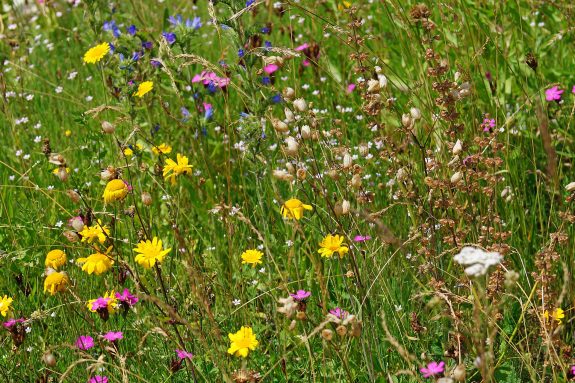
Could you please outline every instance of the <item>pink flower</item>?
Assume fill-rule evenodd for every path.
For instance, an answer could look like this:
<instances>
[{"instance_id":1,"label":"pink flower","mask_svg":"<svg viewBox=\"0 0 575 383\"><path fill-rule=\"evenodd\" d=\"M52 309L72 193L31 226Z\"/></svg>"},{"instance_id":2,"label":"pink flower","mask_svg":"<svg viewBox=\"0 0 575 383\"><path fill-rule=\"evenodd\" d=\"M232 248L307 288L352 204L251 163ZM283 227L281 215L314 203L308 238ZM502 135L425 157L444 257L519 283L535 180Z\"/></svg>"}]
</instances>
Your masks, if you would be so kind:
<instances>
[{"instance_id":1,"label":"pink flower","mask_svg":"<svg viewBox=\"0 0 575 383\"><path fill-rule=\"evenodd\" d=\"M308 43L305 43L299 46L294 49L296 51L302 51L306 49L310 46Z\"/></svg>"},{"instance_id":2,"label":"pink flower","mask_svg":"<svg viewBox=\"0 0 575 383\"><path fill-rule=\"evenodd\" d=\"M100 376L98 375L93 377L87 382L90 383L108 383L109 380L108 379L106 376Z\"/></svg>"},{"instance_id":3,"label":"pink flower","mask_svg":"<svg viewBox=\"0 0 575 383\"><path fill-rule=\"evenodd\" d=\"M96 299L92 304L91 310L94 311L96 311L100 309L108 309L108 303L110 300L110 298L106 298L100 297Z\"/></svg>"},{"instance_id":4,"label":"pink flower","mask_svg":"<svg viewBox=\"0 0 575 383\"><path fill-rule=\"evenodd\" d=\"M207 86L211 83L221 88L226 87L230 83L230 79L226 78L221 78L216 75L216 73L212 72L203 71L199 74L197 74L192 78L192 83L202 82L203 86Z\"/></svg>"},{"instance_id":5,"label":"pink flower","mask_svg":"<svg viewBox=\"0 0 575 383\"><path fill-rule=\"evenodd\" d=\"M336 308L329 311L329 313L340 319L345 319L349 314L348 312L338 307L336 307Z\"/></svg>"},{"instance_id":6,"label":"pink flower","mask_svg":"<svg viewBox=\"0 0 575 383\"><path fill-rule=\"evenodd\" d=\"M354 83L350 83L347 87L346 91L347 93L351 93L355 90L356 86Z\"/></svg>"},{"instance_id":7,"label":"pink flower","mask_svg":"<svg viewBox=\"0 0 575 383\"><path fill-rule=\"evenodd\" d=\"M123 333L121 332L117 332L111 331L102 336L102 337L110 342L113 342L117 340L123 339Z\"/></svg>"},{"instance_id":8,"label":"pink flower","mask_svg":"<svg viewBox=\"0 0 575 383\"><path fill-rule=\"evenodd\" d=\"M302 301L306 299L310 296L311 296L311 292L308 292L304 290L299 290L294 294L290 294L290 295L294 300L298 301Z\"/></svg>"},{"instance_id":9,"label":"pink flower","mask_svg":"<svg viewBox=\"0 0 575 383\"><path fill-rule=\"evenodd\" d=\"M87 336L81 335L76 341L75 346L80 349L83 350L87 350L93 347L94 347L94 341L92 337L91 336Z\"/></svg>"},{"instance_id":10,"label":"pink flower","mask_svg":"<svg viewBox=\"0 0 575 383\"><path fill-rule=\"evenodd\" d=\"M18 323L22 323L25 322L26 319L25 318L13 319L13 318L3 323L3 326L8 329L10 329L10 328Z\"/></svg>"},{"instance_id":11,"label":"pink flower","mask_svg":"<svg viewBox=\"0 0 575 383\"><path fill-rule=\"evenodd\" d=\"M575 365L573 365L570 367L570 371L573 376L575 376ZM574 88L575 90L575 87Z\"/></svg>"},{"instance_id":12,"label":"pink flower","mask_svg":"<svg viewBox=\"0 0 575 383\"><path fill-rule=\"evenodd\" d=\"M547 101L557 101L561 100L561 96L564 91L564 90L559 89L557 85L545 91Z\"/></svg>"},{"instance_id":13,"label":"pink flower","mask_svg":"<svg viewBox=\"0 0 575 383\"><path fill-rule=\"evenodd\" d=\"M311 64L309 60L308 59L304 59L302 63L305 67L310 66Z\"/></svg>"},{"instance_id":14,"label":"pink flower","mask_svg":"<svg viewBox=\"0 0 575 383\"><path fill-rule=\"evenodd\" d=\"M575 84L572 89L572 93L574 93L575 95Z\"/></svg>"},{"instance_id":15,"label":"pink flower","mask_svg":"<svg viewBox=\"0 0 575 383\"><path fill-rule=\"evenodd\" d=\"M425 367L420 368L420 372L422 373L424 378L428 378L442 373L444 372L444 367L445 363L442 361L438 362L440 363L435 362L431 362Z\"/></svg>"},{"instance_id":16,"label":"pink flower","mask_svg":"<svg viewBox=\"0 0 575 383\"><path fill-rule=\"evenodd\" d=\"M176 349L175 352L176 352L178 357L183 360L184 359L188 358L191 359L193 358L193 354L184 350Z\"/></svg>"},{"instance_id":17,"label":"pink flower","mask_svg":"<svg viewBox=\"0 0 575 383\"><path fill-rule=\"evenodd\" d=\"M128 306L129 307L133 306L138 302L138 298L130 293L128 289L124 289L124 290L121 294L117 292L115 294L116 299L120 302Z\"/></svg>"},{"instance_id":18,"label":"pink flower","mask_svg":"<svg viewBox=\"0 0 575 383\"><path fill-rule=\"evenodd\" d=\"M264 67L264 71L268 74L272 74L273 73L279 69L278 65L274 64L270 64Z\"/></svg>"},{"instance_id":19,"label":"pink flower","mask_svg":"<svg viewBox=\"0 0 575 383\"><path fill-rule=\"evenodd\" d=\"M371 239L371 236L367 235L366 236L360 235L356 235L353 240L355 242L363 242L367 241Z\"/></svg>"}]
</instances>

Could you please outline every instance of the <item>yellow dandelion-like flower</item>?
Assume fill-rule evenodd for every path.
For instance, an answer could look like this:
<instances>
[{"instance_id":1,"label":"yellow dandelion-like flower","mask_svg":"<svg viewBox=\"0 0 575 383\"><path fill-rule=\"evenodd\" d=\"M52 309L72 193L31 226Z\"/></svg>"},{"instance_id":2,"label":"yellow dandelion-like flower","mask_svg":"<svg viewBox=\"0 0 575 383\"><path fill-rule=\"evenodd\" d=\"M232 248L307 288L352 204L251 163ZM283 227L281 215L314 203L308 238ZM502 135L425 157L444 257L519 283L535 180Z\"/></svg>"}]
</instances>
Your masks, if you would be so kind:
<instances>
[{"instance_id":1,"label":"yellow dandelion-like flower","mask_svg":"<svg viewBox=\"0 0 575 383\"><path fill-rule=\"evenodd\" d=\"M99 275L111 269L114 263L114 261L107 255L112 248L113 247L109 247L106 253L97 252L91 255L86 258L81 258L77 259L77 263L82 264L82 270L89 274L96 273L94 274Z\"/></svg>"},{"instance_id":2,"label":"yellow dandelion-like flower","mask_svg":"<svg viewBox=\"0 0 575 383\"><path fill-rule=\"evenodd\" d=\"M84 54L83 61L86 63L93 64L99 62L110 50L110 45L106 42L95 46L91 48Z\"/></svg>"},{"instance_id":3,"label":"yellow dandelion-like flower","mask_svg":"<svg viewBox=\"0 0 575 383\"><path fill-rule=\"evenodd\" d=\"M288 199L281 207L281 213L285 219L286 218L294 219L298 220L302 218L305 210L313 210L312 205L303 204L301 200L295 199Z\"/></svg>"},{"instance_id":4,"label":"yellow dandelion-like flower","mask_svg":"<svg viewBox=\"0 0 575 383\"><path fill-rule=\"evenodd\" d=\"M98 239L99 243L105 243L106 239L110 234L109 228L105 225L101 225L101 220L98 220L98 223L92 226L85 225L82 231L79 232L82 238L81 241L82 242L92 243L94 239Z\"/></svg>"},{"instance_id":5,"label":"yellow dandelion-like flower","mask_svg":"<svg viewBox=\"0 0 575 383\"><path fill-rule=\"evenodd\" d=\"M11 307L13 300L13 298L9 297L6 295L2 296L4 297L0 296L0 314L4 317L6 317Z\"/></svg>"},{"instance_id":6,"label":"yellow dandelion-like flower","mask_svg":"<svg viewBox=\"0 0 575 383\"><path fill-rule=\"evenodd\" d=\"M151 240L141 241L134 250L135 252L140 253L135 257L135 261L145 268L148 269L154 266L156 262L161 263L165 257L171 250L171 248L164 250L162 246L162 240L159 240L156 236Z\"/></svg>"},{"instance_id":7,"label":"yellow dandelion-like flower","mask_svg":"<svg viewBox=\"0 0 575 383\"><path fill-rule=\"evenodd\" d=\"M116 201L124 199L128 192L128 188L126 184L123 180L115 179L108 182L105 189L103 194L104 202L107 204Z\"/></svg>"},{"instance_id":8,"label":"yellow dandelion-like flower","mask_svg":"<svg viewBox=\"0 0 575 383\"><path fill-rule=\"evenodd\" d=\"M184 174L191 174L192 169L192 165L188 165L188 158L178 153L177 156L177 162L169 158L166 161L163 171L163 175L165 179L170 181L173 186L176 182L175 177Z\"/></svg>"},{"instance_id":9,"label":"yellow dandelion-like flower","mask_svg":"<svg viewBox=\"0 0 575 383\"><path fill-rule=\"evenodd\" d=\"M248 356L250 350L252 351L256 349L259 343L256 338L251 327L242 326L240 330L235 333L236 334L229 333L228 336L231 342L230 348L228 349L228 353L236 356L244 358Z\"/></svg>"},{"instance_id":10,"label":"yellow dandelion-like flower","mask_svg":"<svg viewBox=\"0 0 575 383\"><path fill-rule=\"evenodd\" d=\"M45 261L45 265L46 267L50 267L54 269L57 269L65 264L67 259L64 251L57 249L56 249L47 253Z\"/></svg>"},{"instance_id":11,"label":"yellow dandelion-like flower","mask_svg":"<svg viewBox=\"0 0 575 383\"><path fill-rule=\"evenodd\" d=\"M167 154L171 153L172 149L172 147L164 143L163 143L158 146L156 147L157 146L152 147L152 152L157 155L161 153L163 154Z\"/></svg>"},{"instance_id":12,"label":"yellow dandelion-like flower","mask_svg":"<svg viewBox=\"0 0 575 383\"><path fill-rule=\"evenodd\" d=\"M142 97L153 89L153 82L151 81L146 81L141 83L140 83L137 90L133 95L141 98Z\"/></svg>"},{"instance_id":13,"label":"yellow dandelion-like flower","mask_svg":"<svg viewBox=\"0 0 575 383\"><path fill-rule=\"evenodd\" d=\"M553 320L554 320L559 324L561 324L563 319L565 318L564 310L560 308L556 308L551 314L546 310L545 309L544 316L545 320L549 322L550 315Z\"/></svg>"},{"instance_id":14,"label":"yellow dandelion-like flower","mask_svg":"<svg viewBox=\"0 0 575 383\"><path fill-rule=\"evenodd\" d=\"M67 276L64 272L56 272L54 271L46 276L44 283L44 292L48 292L52 295L54 295L58 292L62 292L66 290L66 286L69 284L69 280Z\"/></svg>"},{"instance_id":15,"label":"yellow dandelion-like flower","mask_svg":"<svg viewBox=\"0 0 575 383\"><path fill-rule=\"evenodd\" d=\"M263 255L263 253L257 250L253 249L247 249L241 256L242 260L242 264L251 264L253 268L254 267L258 264L262 264L262 260L261 259Z\"/></svg>"},{"instance_id":16,"label":"yellow dandelion-like flower","mask_svg":"<svg viewBox=\"0 0 575 383\"><path fill-rule=\"evenodd\" d=\"M350 250L343 242L345 237L338 235L331 236L333 235L329 234L320 242L320 248L318 251L322 257L330 258L336 252L340 253L339 254L341 258Z\"/></svg>"},{"instance_id":17,"label":"yellow dandelion-like flower","mask_svg":"<svg viewBox=\"0 0 575 383\"><path fill-rule=\"evenodd\" d=\"M134 153L132 149L130 148L125 148L123 151L124 155L128 157L131 157Z\"/></svg>"}]
</instances>

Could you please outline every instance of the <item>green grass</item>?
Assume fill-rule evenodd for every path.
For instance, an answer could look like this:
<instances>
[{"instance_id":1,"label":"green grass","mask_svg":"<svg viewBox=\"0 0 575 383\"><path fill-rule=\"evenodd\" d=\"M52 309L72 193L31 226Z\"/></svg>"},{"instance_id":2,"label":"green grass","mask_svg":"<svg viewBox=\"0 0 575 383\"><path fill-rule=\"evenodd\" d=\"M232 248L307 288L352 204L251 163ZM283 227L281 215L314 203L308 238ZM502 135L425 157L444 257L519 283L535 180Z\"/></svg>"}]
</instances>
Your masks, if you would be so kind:
<instances>
[{"instance_id":1,"label":"green grass","mask_svg":"<svg viewBox=\"0 0 575 383\"><path fill-rule=\"evenodd\" d=\"M347 10L340 1L286 1L280 14L272 2L259 2L247 13L244 0L217 1L213 6L218 26L210 23L208 2L144 1L107 2L88 0L74 8L62 0L34 8L4 1L0 27L0 130L0 295L14 298L8 317L29 318L23 344L16 346L8 330L0 328L0 380L9 382L48 381L83 382L95 375L106 375L111 382L231 382L236 369L254 370L267 382L425 382L418 368L443 359L447 373L463 364L467 382L565 382L571 378L573 331L573 203L565 186L574 180L573 159L574 68L572 17L575 10L568 1L450 1L440 5L428 2L432 31L413 17L414 1L356 2ZM93 254L94 246L66 239L67 219L90 212L113 230L101 248L112 247L113 268L100 276L86 274L74 260ZM485 277L469 278L453 258L465 244L503 253L505 260ZM141 299L126 315L114 314L106 322L86 308L86 301L126 287ZM64 249L70 262L63 266L71 281L68 291L52 296L43 291L45 255L52 249ZM296 155L283 151L286 136L274 130L272 120L285 118L284 108L294 109L291 100L271 101L289 87L310 106L288 125L299 146ZM157 236L171 251L158 269L146 270L134 261L137 242ZM108 165L120 169L120 176L134 188L123 200L105 206L102 196L106 183L98 176ZM260 344L245 360L228 354L228 335L245 326L252 326ZM342 307L361 322L361 336L337 335L335 323L321 325L330 309ZM470 88L467 96L448 100L458 114L451 122L441 116L436 83L447 81L456 89ZM299 289L311 291L304 318L278 313L278 300ZM162 176L162 166L179 152L188 157L194 169L171 186ZM351 251L343 257L321 258L318 243L329 233L343 235ZM191 79L205 69L232 80L226 90L212 93ZM282 219L279 206L292 197L314 206L300 221ZM82 57L89 48L106 40L117 49L97 64L83 64ZM65 183L51 172L57 168L42 151L47 138L52 152L62 154L71 173ZM262 82L265 56L284 57L269 86ZM167 16L200 17L204 25L197 30L171 26ZM254 268L241 264L241 253L259 246L263 263ZM389 79L386 87L368 94L367 80L377 79L376 66ZM193 352L194 358L174 372L175 348ZM306 67L296 47L307 42L318 48ZM79 335L92 335L96 347L82 352L73 345ZM288 164L300 174L289 183L272 175ZM565 90L561 103L545 101L545 91L555 85ZM112 330L124 332L115 349L97 336ZM561 324L545 320L542 312L560 307L566 312ZM132 96L141 81L154 81L154 89L142 98ZM154 44L137 62L129 60L144 40ZM414 107L422 117L406 128L401 120ZM173 147L171 154L156 156L150 149L164 142ZM123 34L117 38L101 26L114 19ZM442 61L448 66L436 79L427 70ZM497 123L493 132L482 131L486 113ZM162 31L176 32L176 43L169 45L161 36ZM103 120L115 125L114 135L101 133ZM213 104L213 118L205 119L202 102ZM344 199L350 202L349 214L335 214ZM458 138L464 147L456 160L451 150ZM302 126L309 125L314 139L301 139ZM343 168L344 152L354 155L352 167ZM529 52L538 60L536 71L525 63ZM75 203L66 192L75 188L82 198ZM335 333L330 341L321 336L323 326ZM142 192L151 193L151 206L140 201ZM438 56L435 62L425 59L428 47ZM364 243L352 242L359 234L373 237ZM125 31L132 23L139 29L135 37ZM150 59L160 59L164 69L151 66ZM136 150L134 156L123 155L127 146ZM55 364L45 362L47 353L55 356ZM462 181L449 182L458 170ZM358 85L352 93L345 92L350 83Z\"/></svg>"}]
</instances>

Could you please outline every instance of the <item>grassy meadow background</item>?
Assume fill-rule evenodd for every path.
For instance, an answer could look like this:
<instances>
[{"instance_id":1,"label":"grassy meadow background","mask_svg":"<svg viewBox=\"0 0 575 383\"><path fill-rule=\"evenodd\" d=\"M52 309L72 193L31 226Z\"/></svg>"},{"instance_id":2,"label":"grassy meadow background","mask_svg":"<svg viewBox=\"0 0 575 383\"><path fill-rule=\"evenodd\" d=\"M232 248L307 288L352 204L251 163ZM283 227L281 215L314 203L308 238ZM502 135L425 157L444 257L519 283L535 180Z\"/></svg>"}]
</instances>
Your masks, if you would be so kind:
<instances>
[{"instance_id":1,"label":"grassy meadow background","mask_svg":"<svg viewBox=\"0 0 575 383\"><path fill-rule=\"evenodd\" d=\"M444 1L251 1L93 0L0 1L0 303L0 382L566 382L574 378L574 200L575 6L569 1ZM484 275L471 276L453 259L465 245L501 254L502 260ZM66 272L70 282L55 294L45 291L46 257L51 250L63 250L67 261L57 269ZM126 289L139 300L108 315L88 310L87 301ZM170 250L158 267L146 268L136 260L138 243L156 237ZM245 358L228 352L231 334L249 325L259 342ZM101 274L88 274L77 261L100 251L114 264ZM325 257L317 251L328 234L341 235L348 250ZM187 157L192 171L179 171L172 184L164 169L179 154ZM129 191L104 203L105 187L111 179L122 179ZM85 52L101 43L111 44L112 50L95 63L84 63ZM292 198L312 207L299 219L280 207ZM108 227L109 234L88 243L79 227ZM241 263L245 250L261 251L261 264ZM91 336L95 345L83 351L77 344L79 336ZM286 299L299 289L312 293L302 302ZM141 97L136 95L140 83L151 81L154 87ZM111 343L101 335L121 331L123 338ZM212 80L196 81L203 71L214 73ZM430 376L420 369L433 369L432 362L444 362Z\"/></svg>"}]
</instances>

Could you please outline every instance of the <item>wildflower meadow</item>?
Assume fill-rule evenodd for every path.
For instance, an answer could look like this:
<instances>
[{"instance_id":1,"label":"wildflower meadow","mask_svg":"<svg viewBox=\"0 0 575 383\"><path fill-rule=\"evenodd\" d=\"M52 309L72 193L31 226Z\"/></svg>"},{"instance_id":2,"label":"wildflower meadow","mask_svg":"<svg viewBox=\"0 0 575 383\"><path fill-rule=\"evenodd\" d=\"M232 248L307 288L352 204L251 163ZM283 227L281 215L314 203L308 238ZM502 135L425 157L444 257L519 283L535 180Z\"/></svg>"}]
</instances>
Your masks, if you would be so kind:
<instances>
[{"instance_id":1,"label":"wildflower meadow","mask_svg":"<svg viewBox=\"0 0 575 383\"><path fill-rule=\"evenodd\" d=\"M217 382L535 383L575 381L575 5L570 0L348 0L0 0L0 382L138 383Z\"/></svg>"}]
</instances>

